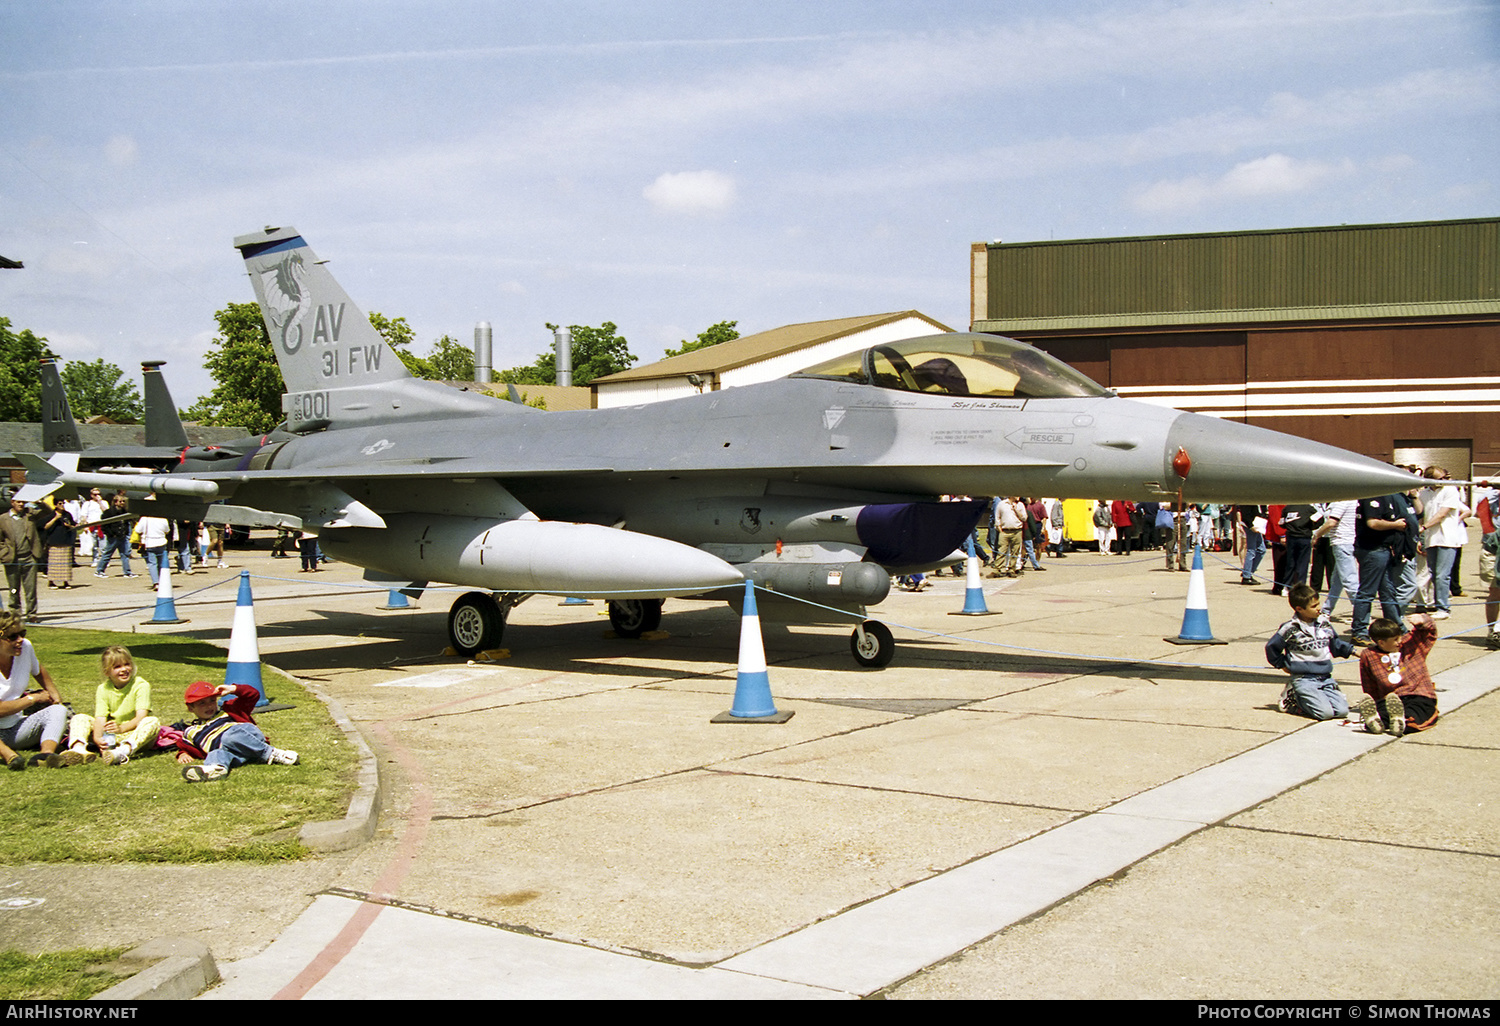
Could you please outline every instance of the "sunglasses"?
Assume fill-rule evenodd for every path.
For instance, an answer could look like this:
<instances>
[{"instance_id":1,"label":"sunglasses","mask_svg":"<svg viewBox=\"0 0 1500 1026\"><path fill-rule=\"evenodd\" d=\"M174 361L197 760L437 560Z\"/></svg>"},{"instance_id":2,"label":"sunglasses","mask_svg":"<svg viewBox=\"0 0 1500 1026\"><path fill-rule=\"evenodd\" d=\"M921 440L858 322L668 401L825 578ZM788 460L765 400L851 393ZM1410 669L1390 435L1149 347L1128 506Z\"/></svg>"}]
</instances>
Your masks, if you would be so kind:
<instances>
[{"instance_id":1,"label":"sunglasses","mask_svg":"<svg viewBox=\"0 0 1500 1026\"><path fill-rule=\"evenodd\" d=\"M8 641L13 641L23 639L26 637L26 630L21 630L21 631L10 633L3 636L3 640Z\"/></svg>"}]
</instances>

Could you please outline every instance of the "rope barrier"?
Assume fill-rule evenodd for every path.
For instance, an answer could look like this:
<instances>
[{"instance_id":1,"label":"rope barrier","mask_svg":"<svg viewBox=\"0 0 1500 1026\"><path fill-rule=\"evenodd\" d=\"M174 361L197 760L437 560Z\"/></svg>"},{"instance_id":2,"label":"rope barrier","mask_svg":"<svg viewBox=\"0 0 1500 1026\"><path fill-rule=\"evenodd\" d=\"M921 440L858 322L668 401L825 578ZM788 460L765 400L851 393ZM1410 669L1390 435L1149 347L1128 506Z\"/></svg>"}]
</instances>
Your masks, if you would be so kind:
<instances>
[{"instance_id":1,"label":"rope barrier","mask_svg":"<svg viewBox=\"0 0 1500 1026\"><path fill-rule=\"evenodd\" d=\"M966 642L1020 653L1118 665L1146 664L1197 669L1253 670L1275 675L1275 671L1264 665L1183 662L1164 658L1146 657L1127 659L1026 646L976 637L971 632L951 633L880 618L886 625L916 634L948 640ZM766 595L796 602L855 622L874 618L756 585L756 590ZM111 613L65 620L50 620L42 626L70 626L134 615L154 608L154 599L148 603ZM321 588L382 593L390 591L390 585L371 582L329 582L318 582ZM190 590L178 597L183 601L228 584L238 584L241 572L235 572L231 577ZM308 583L308 579L251 573L251 580L279 583ZM476 590L473 586L434 585L422 588L424 592L459 593ZM1440 636L1437 640L1446 640L1489 628L1487 622ZM559 594L554 591L513 591L526 596ZM1453 608L1486 605L1484 601L1453 603ZM1126 560L1125 566L1142 560Z\"/></svg>"}]
</instances>

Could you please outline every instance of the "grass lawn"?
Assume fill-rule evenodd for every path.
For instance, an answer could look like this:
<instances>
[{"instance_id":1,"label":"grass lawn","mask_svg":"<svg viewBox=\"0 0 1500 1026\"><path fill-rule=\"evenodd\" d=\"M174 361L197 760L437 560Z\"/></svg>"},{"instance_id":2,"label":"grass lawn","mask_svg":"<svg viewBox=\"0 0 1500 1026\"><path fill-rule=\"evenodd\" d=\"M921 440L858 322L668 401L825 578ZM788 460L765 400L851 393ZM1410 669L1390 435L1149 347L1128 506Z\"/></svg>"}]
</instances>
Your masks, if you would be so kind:
<instances>
[{"instance_id":1,"label":"grass lawn","mask_svg":"<svg viewBox=\"0 0 1500 1026\"><path fill-rule=\"evenodd\" d=\"M0 862L197 862L221 860L274 861L304 857L309 852L296 842L296 833L306 822L342 818L353 790L357 753L314 696L277 674L267 672L263 680L272 699L295 709L255 714L258 723L276 747L297 750L301 760L295 767L254 765L238 768L224 781L188 784L169 750L135 757L126 766L107 766L99 762L56 770L37 765L21 772L0 770L0 788L5 792L7 829L0 831ZM72 711L93 713L95 690L102 679L98 654L109 644L125 644L135 657L137 672L152 684L153 711L166 725L188 718L181 694L196 679L222 684L227 652L207 643L171 637L29 626L28 636Z\"/></svg>"},{"instance_id":2,"label":"grass lawn","mask_svg":"<svg viewBox=\"0 0 1500 1026\"><path fill-rule=\"evenodd\" d=\"M58 1000L81 1001L105 990L135 971L112 964L127 948L95 950L79 949L34 955L13 951L0 952L0 1000Z\"/></svg>"}]
</instances>

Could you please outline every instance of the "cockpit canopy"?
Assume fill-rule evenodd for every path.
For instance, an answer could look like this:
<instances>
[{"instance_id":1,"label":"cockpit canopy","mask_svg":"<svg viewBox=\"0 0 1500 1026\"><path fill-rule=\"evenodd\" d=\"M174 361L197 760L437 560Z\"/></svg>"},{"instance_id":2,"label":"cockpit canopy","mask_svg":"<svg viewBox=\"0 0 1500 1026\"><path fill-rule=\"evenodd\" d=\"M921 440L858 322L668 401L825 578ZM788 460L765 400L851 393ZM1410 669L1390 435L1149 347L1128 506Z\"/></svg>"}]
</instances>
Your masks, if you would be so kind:
<instances>
[{"instance_id":1,"label":"cockpit canopy","mask_svg":"<svg viewBox=\"0 0 1500 1026\"><path fill-rule=\"evenodd\" d=\"M863 351L844 355L791 375L839 380L903 391L965 397L1059 398L1068 397L1102 397L1111 394L1090 379L1033 346L1000 336L965 333L948 333L878 345Z\"/></svg>"}]
</instances>

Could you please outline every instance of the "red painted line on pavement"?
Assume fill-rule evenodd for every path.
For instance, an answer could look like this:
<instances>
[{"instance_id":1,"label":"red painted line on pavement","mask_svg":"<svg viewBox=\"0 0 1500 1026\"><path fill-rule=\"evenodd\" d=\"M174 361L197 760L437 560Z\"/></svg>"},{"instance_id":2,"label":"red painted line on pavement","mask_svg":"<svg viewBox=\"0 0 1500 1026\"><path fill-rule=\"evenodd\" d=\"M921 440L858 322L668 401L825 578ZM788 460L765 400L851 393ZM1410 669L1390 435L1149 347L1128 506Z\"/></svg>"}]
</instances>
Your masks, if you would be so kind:
<instances>
[{"instance_id":1,"label":"red painted line on pavement","mask_svg":"<svg viewBox=\"0 0 1500 1026\"><path fill-rule=\"evenodd\" d=\"M411 782L413 793L399 849L372 887L371 892L380 896L393 897L414 866L432 817L433 797L423 768L413 755L391 735L388 723L414 719L474 699L470 698L445 703L387 721L372 723L371 728L392 752ZM351 953L385 906L364 901L339 932L294 979L273 996L273 1000L297 1000L304 997ZM541 683L566 674L556 674L532 683Z\"/></svg>"}]
</instances>

